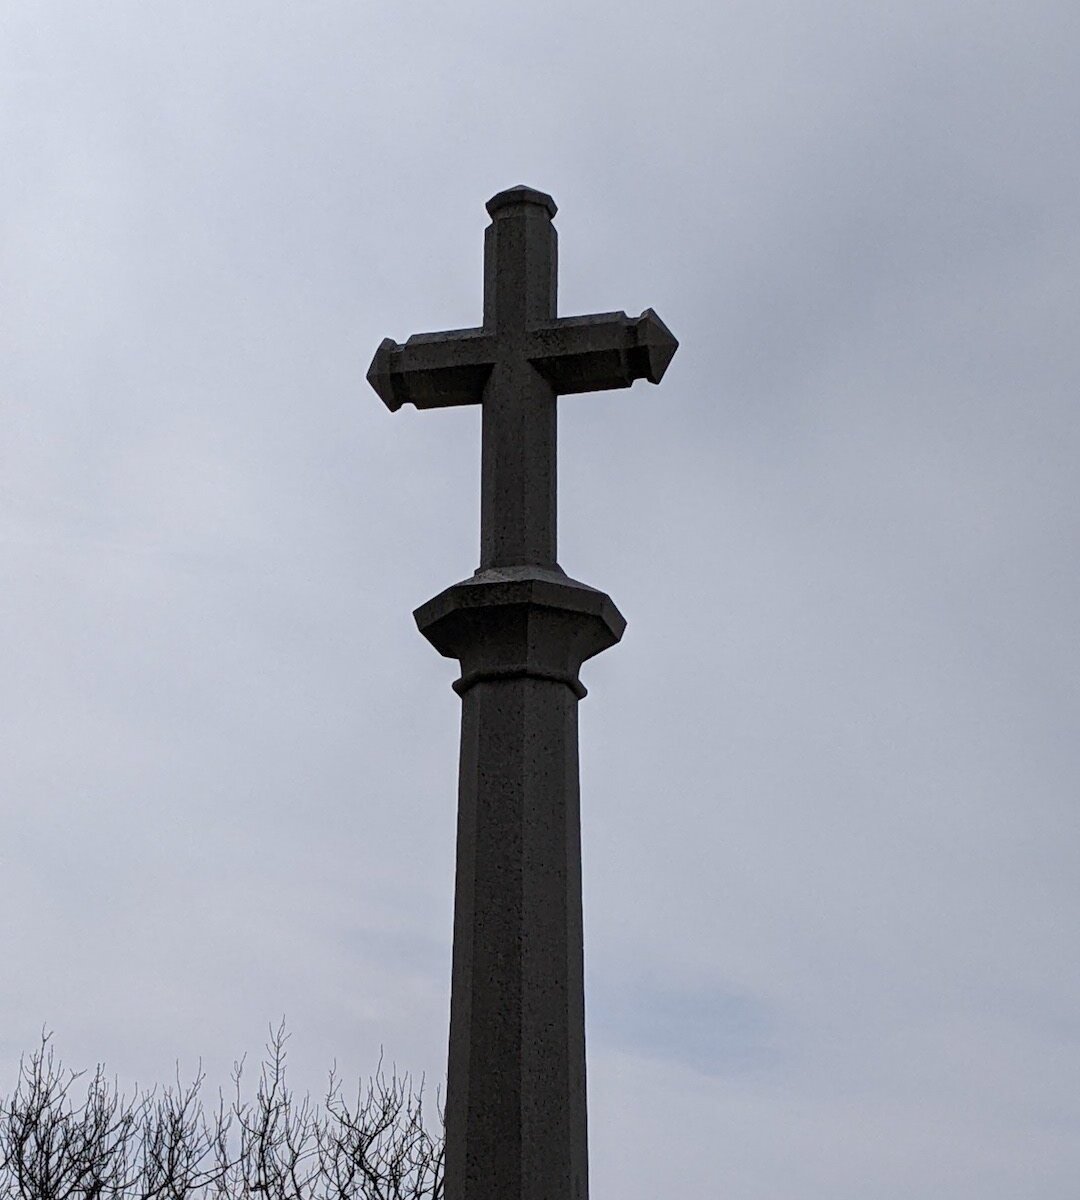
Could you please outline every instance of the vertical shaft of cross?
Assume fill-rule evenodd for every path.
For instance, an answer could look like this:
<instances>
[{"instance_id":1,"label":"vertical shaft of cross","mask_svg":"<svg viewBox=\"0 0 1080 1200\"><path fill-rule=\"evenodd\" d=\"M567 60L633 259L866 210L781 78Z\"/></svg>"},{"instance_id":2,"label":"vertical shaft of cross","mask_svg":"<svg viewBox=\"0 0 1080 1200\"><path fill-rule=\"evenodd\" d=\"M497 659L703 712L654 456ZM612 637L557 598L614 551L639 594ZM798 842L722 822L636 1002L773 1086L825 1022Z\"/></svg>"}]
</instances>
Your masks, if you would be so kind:
<instances>
[{"instance_id":1,"label":"vertical shaft of cross","mask_svg":"<svg viewBox=\"0 0 1080 1200\"><path fill-rule=\"evenodd\" d=\"M484 328L494 333L501 349L486 385L482 407L481 568L527 564L554 565L557 558L556 397L552 385L526 360L525 339L529 330L554 319L557 311L557 235L551 220L556 208L550 198L539 193L501 194L487 205L492 221L485 234Z\"/></svg>"}]
</instances>

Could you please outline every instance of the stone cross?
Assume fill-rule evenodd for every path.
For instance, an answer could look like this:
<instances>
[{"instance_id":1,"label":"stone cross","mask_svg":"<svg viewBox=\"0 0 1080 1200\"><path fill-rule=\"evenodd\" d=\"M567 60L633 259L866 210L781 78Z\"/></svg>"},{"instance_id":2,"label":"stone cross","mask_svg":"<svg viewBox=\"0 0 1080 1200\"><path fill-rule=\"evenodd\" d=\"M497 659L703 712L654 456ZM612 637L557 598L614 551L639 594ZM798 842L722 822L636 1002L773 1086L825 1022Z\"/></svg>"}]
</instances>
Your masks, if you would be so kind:
<instances>
[{"instance_id":1,"label":"stone cross","mask_svg":"<svg viewBox=\"0 0 1080 1200\"><path fill-rule=\"evenodd\" d=\"M410 337L402 346L388 339L379 346L366 378L391 410L479 403L482 407L481 556L479 570L416 610L417 626L440 653L461 663L462 720L446 1129L445 1200L588 1200L577 706L586 691L577 678L582 662L619 641L626 623L608 595L567 577L556 561L556 396L629 386L640 377L658 384L678 344L652 309L633 319L621 312L569 318L557 317L556 205L549 195L518 185L491 198L485 241L483 326Z\"/></svg>"}]
</instances>

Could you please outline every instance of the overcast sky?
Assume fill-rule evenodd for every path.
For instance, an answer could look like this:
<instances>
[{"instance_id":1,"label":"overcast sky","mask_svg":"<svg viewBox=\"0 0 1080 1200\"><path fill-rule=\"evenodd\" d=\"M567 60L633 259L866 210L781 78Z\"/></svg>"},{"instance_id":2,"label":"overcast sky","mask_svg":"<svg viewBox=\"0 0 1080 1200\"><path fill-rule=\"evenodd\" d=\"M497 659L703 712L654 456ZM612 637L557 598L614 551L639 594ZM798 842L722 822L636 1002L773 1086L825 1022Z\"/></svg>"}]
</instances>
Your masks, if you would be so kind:
<instances>
[{"instance_id":1,"label":"overcast sky","mask_svg":"<svg viewBox=\"0 0 1080 1200\"><path fill-rule=\"evenodd\" d=\"M0 962L0 1075L5 1090L45 1023L65 1061L149 1083L203 1063L214 1083L285 1014L296 1083L318 1089L333 1058L347 1075L373 1070L379 1055L439 1082L446 1066L458 712L454 669L415 632L410 610L477 566L479 411L387 412L363 378L380 339L479 323L485 199L523 181L559 202L562 314L654 306L682 342L662 387L565 398L560 405L561 564L611 594L630 622L623 644L586 667L581 723L592 1181L595 1198L767 1200L1075 1200L1080 1168L1080 640L1080 412L1080 9L1073 0L661 4L229 0L6 0L0 11Z\"/></svg>"}]
</instances>

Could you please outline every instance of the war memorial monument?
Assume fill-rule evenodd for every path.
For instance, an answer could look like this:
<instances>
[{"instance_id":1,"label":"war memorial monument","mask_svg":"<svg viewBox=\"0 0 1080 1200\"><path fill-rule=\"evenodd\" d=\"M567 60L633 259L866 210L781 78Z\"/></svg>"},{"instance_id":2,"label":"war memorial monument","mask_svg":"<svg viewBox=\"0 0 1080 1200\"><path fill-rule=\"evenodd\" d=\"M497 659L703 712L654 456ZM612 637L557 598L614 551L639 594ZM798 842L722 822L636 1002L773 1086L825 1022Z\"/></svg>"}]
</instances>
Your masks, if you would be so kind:
<instances>
[{"instance_id":1,"label":"war memorial monument","mask_svg":"<svg viewBox=\"0 0 1080 1200\"><path fill-rule=\"evenodd\" d=\"M446 1200L588 1200L577 704L586 692L578 678L582 662L619 642L626 622L607 594L568 577L557 563L556 401L560 395L628 387L639 377L659 384L678 343L651 308L635 319L621 312L558 318L556 207L550 195L519 185L495 195L486 206L492 220L485 233L483 323L475 328L415 335L402 344L383 340L366 377L389 408L482 405L480 568L415 610L417 627L442 655L460 660L461 676L453 685L462 701L451 1005L446 1112Z\"/></svg>"}]
</instances>

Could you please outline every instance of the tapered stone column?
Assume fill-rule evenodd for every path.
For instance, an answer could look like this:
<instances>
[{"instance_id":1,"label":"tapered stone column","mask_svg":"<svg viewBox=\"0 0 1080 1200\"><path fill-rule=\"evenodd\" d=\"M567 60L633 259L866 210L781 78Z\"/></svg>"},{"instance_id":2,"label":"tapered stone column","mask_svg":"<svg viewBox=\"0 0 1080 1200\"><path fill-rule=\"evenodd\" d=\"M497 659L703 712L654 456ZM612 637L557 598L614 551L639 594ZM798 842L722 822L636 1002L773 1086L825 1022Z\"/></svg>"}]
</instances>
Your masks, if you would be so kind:
<instances>
[{"instance_id":1,"label":"tapered stone column","mask_svg":"<svg viewBox=\"0 0 1080 1200\"><path fill-rule=\"evenodd\" d=\"M446 1200L584 1200L588 1196L577 711L584 689L577 678L581 662L618 642L626 624L608 596L569 579L558 570L522 567L484 570L441 594L416 612L417 625L440 653L460 660L462 709L452 994L446 1122Z\"/></svg>"}]
</instances>

